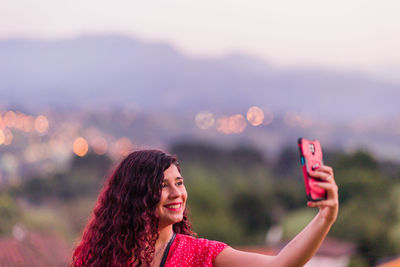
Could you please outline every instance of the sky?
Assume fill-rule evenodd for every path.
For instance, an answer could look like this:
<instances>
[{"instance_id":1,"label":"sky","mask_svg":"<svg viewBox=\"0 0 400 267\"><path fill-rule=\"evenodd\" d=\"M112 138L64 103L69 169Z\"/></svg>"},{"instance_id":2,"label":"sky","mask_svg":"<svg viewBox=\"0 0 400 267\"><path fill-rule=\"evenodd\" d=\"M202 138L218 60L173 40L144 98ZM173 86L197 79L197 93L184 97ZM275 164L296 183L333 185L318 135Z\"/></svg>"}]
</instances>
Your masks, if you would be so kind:
<instances>
[{"instance_id":1,"label":"sky","mask_svg":"<svg viewBox=\"0 0 400 267\"><path fill-rule=\"evenodd\" d=\"M266 0L245 1L241 0L204 0L200 1L180 0L157 1L115 0L0 0L0 39L8 39L18 37L41 39L65 39L87 34L103 34L114 33L127 35L144 41L168 43L186 55L193 57L220 57L230 53L242 53L257 57L277 66L315 66L334 69L366 72L382 78L400 81L400 9L400 1L396 0L373 1L367 0L346 0L324 1L318 0L296 1L282 0L278 1Z\"/></svg>"}]
</instances>

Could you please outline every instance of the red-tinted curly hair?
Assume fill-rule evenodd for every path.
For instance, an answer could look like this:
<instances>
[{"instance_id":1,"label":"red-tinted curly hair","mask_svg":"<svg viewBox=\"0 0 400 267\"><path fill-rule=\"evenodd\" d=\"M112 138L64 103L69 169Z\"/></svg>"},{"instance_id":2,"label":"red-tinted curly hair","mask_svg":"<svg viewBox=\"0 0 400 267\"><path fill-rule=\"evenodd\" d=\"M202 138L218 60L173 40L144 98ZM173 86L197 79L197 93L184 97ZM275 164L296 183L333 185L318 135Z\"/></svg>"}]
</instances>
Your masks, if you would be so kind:
<instances>
[{"instance_id":1,"label":"red-tinted curly hair","mask_svg":"<svg viewBox=\"0 0 400 267\"><path fill-rule=\"evenodd\" d=\"M71 266L130 266L149 265L153 259L155 248L155 243L158 237L158 225L159 221L155 211L161 195L161 186L165 171L171 164L175 164L180 170L176 157L167 154L158 150L143 150L131 153L122 161L106 182L99 196L92 215L85 229L81 240L73 253ZM185 209L182 221L173 225L173 230L177 233L188 235L194 235Z\"/></svg>"}]
</instances>

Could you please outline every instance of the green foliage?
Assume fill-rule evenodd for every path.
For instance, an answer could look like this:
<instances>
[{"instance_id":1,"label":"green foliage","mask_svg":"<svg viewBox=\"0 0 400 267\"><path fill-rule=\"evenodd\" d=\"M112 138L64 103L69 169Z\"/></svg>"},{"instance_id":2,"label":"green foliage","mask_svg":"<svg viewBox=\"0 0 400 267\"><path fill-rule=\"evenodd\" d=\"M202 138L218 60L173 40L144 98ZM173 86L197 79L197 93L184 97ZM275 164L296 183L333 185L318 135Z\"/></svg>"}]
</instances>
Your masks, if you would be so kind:
<instances>
[{"instance_id":1,"label":"green foliage","mask_svg":"<svg viewBox=\"0 0 400 267\"><path fill-rule=\"evenodd\" d=\"M281 179L297 180L302 179L301 167L299 153L299 152L295 145L294 147L290 146L291 147L287 147L283 148L274 167L275 175Z\"/></svg>"},{"instance_id":2,"label":"green foliage","mask_svg":"<svg viewBox=\"0 0 400 267\"><path fill-rule=\"evenodd\" d=\"M263 162L262 157L256 150L252 151L248 148L241 147L225 151L201 146L197 144L192 147L188 146L175 148L175 152L180 151L179 157L182 164L182 171L189 194L189 204L193 218L195 230L202 236L206 236L212 239L224 240L230 244L238 244L260 242L260 236L264 236L271 223L271 213L274 201L272 184L269 171ZM203 159L200 154L208 155ZM214 156L220 155L221 159ZM209 160L213 157L213 163ZM212 222L208 219L212 217Z\"/></svg>"},{"instance_id":3,"label":"green foliage","mask_svg":"<svg viewBox=\"0 0 400 267\"><path fill-rule=\"evenodd\" d=\"M359 248L363 256L372 264L380 257L389 255L396 252L390 242L390 231L396 219L391 203L386 203L377 198L370 198L360 197L351 200L346 205L342 206L337 221L332 228L332 232L335 236L352 241L359 245Z\"/></svg>"},{"instance_id":4,"label":"green foliage","mask_svg":"<svg viewBox=\"0 0 400 267\"><path fill-rule=\"evenodd\" d=\"M298 179L297 181L291 180L286 180L277 178L274 182L274 195L276 199L276 204L286 210L292 210L304 207L307 200L305 192L305 187L302 179Z\"/></svg>"},{"instance_id":5,"label":"green foliage","mask_svg":"<svg viewBox=\"0 0 400 267\"><path fill-rule=\"evenodd\" d=\"M302 208L294 211L290 213L284 218L283 223L283 238L288 239L292 238L300 232L312 219L316 214L316 209L306 208Z\"/></svg>"},{"instance_id":6,"label":"green foliage","mask_svg":"<svg viewBox=\"0 0 400 267\"><path fill-rule=\"evenodd\" d=\"M351 168L362 169L367 169L371 171L378 171L379 169L379 163L372 155L365 151L359 151L355 152L351 154L347 154L339 153L332 155L332 166L336 166L340 169L347 169Z\"/></svg>"},{"instance_id":7,"label":"green foliage","mask_svg":"<svg viewBox=\"0 0 400 267\"><path fill-rule=\"evenodd\" d=\"M253 236L261 233L265 234L266 230L271 226L272 222L272 215L270 214L272 209L272 205L264 200L262 196L253 192L249 190L243 190L238 192L233 195L230 208L234 216L243 227L247 235Z\"/></svg>"},{"instance_id":8,"label":"green foliage","mask_svg":"<svg viewBox=\"0 0 400 267\"><path fill-rule=\"evenodd\" d=\"M355 242L359 247L362 257L367 260L369 264L373 264L380 258L386 256L393 255L400 252L395 236L398 235L395 225L400 218L399 213L399 206L400 200L398 196L400 192L397 188L394 180L387 176L388 173L395 173L395 166L390 164L391 168L390 172L383 172L379 162L365 151L358 151L351 154L342 154L338 153L331 155L332 165L334 167L336 182L339 187L339 198L341 207L338 218L332 229L332 234L338 237ZM397 164L397 171L400 169Z\"/></svg>"},{"instance_id":9,"label":"green foliage","mask_svg":"<svg viewBox=\"0 0 400 267\"><path fill-rule=\"evenodd\" d=\"M236 222L227 211L227 206L226 199L223 195L217 180L210 176L200 172L196 178L189 179L190 175L185 174L185 181L188 192L188 204L193 223L193 227L199 236L211 239L218 240L232 244L236 244L240 241L242 234Z\"/></svg>"},{"instance_id":10,"label":"green foliage","mask_svg":"<svg viewBox=\"0 0 400 267\"><path fill-rule=\"evenodd\" d=\"M193 143L181 143L173 146L169 151L178 155L188 193L188 203L194 229L201 237L223 241L231 245L262 244L266 233L272 224L282 224L285 238L292 237L302 230L312 219L318 209L305 208L306 198L297 147L283 149L276 163L268 163L261 152L248 146L241 146L234 148L221 148L209 144ZM325 151L325 162L334 168L336 181L339 187L340 209L337 221L333 226L330 235L353 242L360 248L360 256L353 258L350 266L368 266L380 258L400 254L400 185L399 180L400 164L379 162L367 152L361 151L350 154ZM42 231L52 230L61 232L72 241L86 224L98 194L111 163L107 157L90 154L82 158L76 157L72 159L70 169L62 173L56 173L47 177L37 177L28 180L12 192L0 194L0 234L9 233L13 225L20 223L31 229ZM20 207L10 195L37 203L26 207Z\"/></svg>"},{"instance_id":11,"label":"green foliage","mask_svg":"<svg viewBox=\"0 0 400 267\"><path fill-rule=\"evenodd\" d=\"M11 232L12 228L17 222L21 215L20 209L17 204L8 194L4 193L0 193L0 236L9 234Z\"/></svg>"},{"instance_id":12,"label":"green foliage","mask_svg":"<svg viewBox=\"0 0 400 267\"><path fill-rule=\"evenodd\" d=\"M14 191L14 195L18 196L22 196L37 204L54 199L63 200L61 201L70 200L78 197L95 196L98 194L107 173L108 168L111 166L111 161L107 157L90 154L81 158L76 156L72 161L70 169L64 173L57 173L48 177L35 177L30 179Z\"/></svg>"},{"instance_id":13,"label":"green foliage","mask_svg":"<svg viewBox=\"0 0 400 267\"><path fill-rule=\"evenodd\" d=\"M347 267L367 267L371 266L366 259L358 255L356 256L351 257L350 261Z\"/></svg>"}]
</instances>

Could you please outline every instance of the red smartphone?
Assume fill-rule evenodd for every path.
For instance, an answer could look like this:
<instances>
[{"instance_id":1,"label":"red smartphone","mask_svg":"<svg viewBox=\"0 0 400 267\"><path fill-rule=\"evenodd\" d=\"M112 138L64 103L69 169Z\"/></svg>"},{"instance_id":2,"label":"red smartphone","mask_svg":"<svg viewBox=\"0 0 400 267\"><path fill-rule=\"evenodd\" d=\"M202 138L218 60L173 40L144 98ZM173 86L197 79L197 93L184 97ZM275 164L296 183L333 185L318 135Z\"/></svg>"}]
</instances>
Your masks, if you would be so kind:
<instances>
[{"instance_id":1,"label":"red smartphone","mask_svg":"<svg viewBox=\"0 0 400 267\"><path fill-rule=\"evenodd\" d=\"M309 183L313 180L322 181L319 179L310 177L309 175L310 171L316 170L318 168L323 164L323 158L322 149L319 141L315 140L311 141L303 138L298 138L298 144L300 155L300 159L302 167L304 179L305 186L307 197L309 201L319 201L327 199L327 194L326 190L318 187L313 186Z\"/></svg>"}]
</instances>

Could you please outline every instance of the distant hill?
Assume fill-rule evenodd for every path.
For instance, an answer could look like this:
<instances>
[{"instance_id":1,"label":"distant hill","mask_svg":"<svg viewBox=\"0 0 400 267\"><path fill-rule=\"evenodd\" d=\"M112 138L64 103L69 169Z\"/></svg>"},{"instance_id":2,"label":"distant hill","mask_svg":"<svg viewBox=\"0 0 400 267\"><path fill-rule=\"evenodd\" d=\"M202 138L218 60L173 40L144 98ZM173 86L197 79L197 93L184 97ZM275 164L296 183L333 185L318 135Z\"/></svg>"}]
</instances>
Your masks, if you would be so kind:
<instances>
[{"instance_id":1,"label":"distant hill","mask_svg":"<svg viewBox=\"0 0 400 267\"><path fill-rule=\"evenodd\" d=\"M375 116L387 116L400 113L398 102L400 98L400 85L376 80L359 74L307 68L280 69L262 61L245 55L233 54L225 57L212 59L201 59L187 58L168 45L147 43L123 36L108 35L104 36L85 36L74 39L54 41L45 41L17 39L0 41L0 105L27 106L33 108L47 105L65 107L90 107L117 106L135 104L146 110L161 111L194 112L205 109L221 112L245 112L249 106L256 105L269 108L275 111L294 110L307 113L314 117L342 120L347 119L363 119Z\"/></svg>"}]
</instances>

